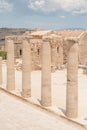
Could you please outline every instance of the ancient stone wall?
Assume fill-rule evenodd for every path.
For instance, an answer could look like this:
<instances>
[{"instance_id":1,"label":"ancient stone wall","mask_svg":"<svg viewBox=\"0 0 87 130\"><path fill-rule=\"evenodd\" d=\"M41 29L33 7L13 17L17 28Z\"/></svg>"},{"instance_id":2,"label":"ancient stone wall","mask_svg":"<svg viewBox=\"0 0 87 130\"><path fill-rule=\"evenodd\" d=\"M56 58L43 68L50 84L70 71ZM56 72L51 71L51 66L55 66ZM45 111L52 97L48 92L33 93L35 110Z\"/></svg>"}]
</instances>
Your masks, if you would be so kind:
<instances>
[{"instance_id":1,"label":"ancient stone wall","mask_svg":"<svg viewBox=\"0 0 87 130\"><path fill-rule=\"evenodd\" d=\"M62 37L52 37L50 41L51 47L51 64L54 66L62 65L63 63L63 41Z\"/></svg>"},{"instance_id":2,"label":"ancient stone wall","mask_svg":"<svg viewBox=\"0 0 87 130\"><path fill-rule=\"evenodd\" d=\"M56 37L52 35L53 36L48 37L50 38L51 52L51 62L52 66L56 66L64 64L63 63L63 42L62 37ZM32 70L37 70L41 68L41 44L43 44L42 41L42 39L35 39L32 37L26 36L29 38L30 42L31 52L31 56ZM21 58L22 56L22 36L13 36L14 48L14 54L15 58Z\"/></svg>"},{"instance_id":3,"label":"ancient stone wall","mask_svg":"<svg viewBox=\"0 0 87 130\"><path fill-rule=\"evenodd\" d=\"M67 78L66 97L66 116L69 118L76 118L78 115L78 46L78 39L69 38L64 40L68 43L66 44L70 44L70 48L68 48L68 54L67 71ZM51 47L59 47L60 55L62 52L62 46L56 46L59 44L55 44L58 42L56 38L52 39L52 37L45 37L42 39L41 50L41 63L42 67L41 74L41 102L40 102L43 107L48 107L52 105L52 98L51 79L51 55L53 54L53 63L55 63L55 57L57 54L58 53L51 53L51 49L54 49ZM31 83L31 47L30 38L28 37L22 37L24 36L20 37L22 41L22 51L23 49L22 62L23 69L22 72L22 87L21 96L24 98L28 98L32 96L31 93L32 88ZM16 88L15 77L14 56L14 43L15 39L18 40L14 37L6 37L7 49L7 85L6 89L9 91L15 92ZM2 69L2 58L0 58L0 69ZM35 47L39 48L37 43L33 48ZM54 64L53 64L54 66L56 65ZM57 51L59 50L54 50ZM1 70L0 71L2 74ZM19 89L18 92L20 91ZM0 76L2 76L1 74ZM12 91L13 89L14 91Z\"/></svg>"},{"instance_id":4,"label":"ancient stone wall","mask_svg":"<svg viewBox=\"0 0 87 130\"><path fill-rule=\"evenodd\" d=\"M46 35L49 37L51 37L51 43L50 41L51 47L51 61L52 65L56 66L60 64L64 64L67 63L67 59L68 49L70 46L70 44L68 44L63 40L67 37L65 36L70 37L74 36L74 39L76 35L77 39L79 35L79 63L81 64L85 64L87 61L87 42L86 44L87 38L86 39L87 32L85 31L81 34L82 31L73 31L75 32L69 31L63 31L62 33L58 33L57 35L57 31L55 32L48 32L50 33ZM41 62L41 51L42 37L44 36L35 35L37 36L33 35L35 36L32 36L32 38L30 38L32 58L32 69L40 69L41 65L40 66ZM17 58L21 58L22 56L22 45L21 36L14 36L15 37L14 42L14 49L15 57ZM26 32L23 36L25 36L30 37L31 36L29 32Z\"/></svg>"},{"instance_id":5,"label":"ancient stone wall","mask_svg":"<svg viewBox=\"0 0 87 130\"><path fill-rule=\"evenodd\" d=\"M79 38L79 63L82 64L86 64L87 62L87 32L85 32L81 34Z\"/></svg>"},{"instance_id":6,"label":"ancient stone wall","mask_svg":"<svg viewBox=\"0 0 87 130\"><path fill-rule=\"evenodd\" d=\"M32 64L32 68L33 70L37 70L41 68L41 43L40 42L36 43L31 43L30 41L31 45L31 52Z\"/></svg>"}]
</instances>

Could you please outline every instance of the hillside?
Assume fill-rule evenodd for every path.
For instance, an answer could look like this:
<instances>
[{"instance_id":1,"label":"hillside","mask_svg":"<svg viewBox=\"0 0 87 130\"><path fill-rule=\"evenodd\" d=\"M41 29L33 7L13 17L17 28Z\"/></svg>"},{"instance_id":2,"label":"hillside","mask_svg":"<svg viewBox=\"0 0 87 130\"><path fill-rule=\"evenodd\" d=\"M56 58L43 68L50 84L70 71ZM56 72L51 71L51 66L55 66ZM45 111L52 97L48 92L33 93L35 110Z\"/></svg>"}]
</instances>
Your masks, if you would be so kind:
<instances>
[{"instance_id":1,"label":"hillside","mask_svg":"<svg viewBox=\"0 0 87 130\"><path fill-rule=\"evenodd\" d=\"M14 35L21 35L26 31L31 31L27 29L23 29L9 28L0 28L0 44L4 44L5 40L5 36Z\"/></svg>"}]
</instances>

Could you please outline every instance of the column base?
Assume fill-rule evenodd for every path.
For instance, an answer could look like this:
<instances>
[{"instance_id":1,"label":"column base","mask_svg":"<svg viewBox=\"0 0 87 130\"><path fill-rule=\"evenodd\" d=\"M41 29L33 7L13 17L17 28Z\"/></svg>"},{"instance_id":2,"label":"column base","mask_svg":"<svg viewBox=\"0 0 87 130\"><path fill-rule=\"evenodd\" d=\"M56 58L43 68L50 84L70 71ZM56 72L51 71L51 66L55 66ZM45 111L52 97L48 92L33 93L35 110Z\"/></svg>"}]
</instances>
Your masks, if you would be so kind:
<instances>
[{"instance_id":1,"label":"column base","mask_svg":"<svg viewBox=\"0 0 87 130\"><path fill-rule=\"evenodd\" d=\"M31 97L31 91L29 90L22 90L21 95L22 97L27 98Z\"/></svg>"},{"instance_id":2,"label":"column base","mask_svg":"<svg viewBox=\"0 0 87 130\"><path fill-rule=\"evenodd\" d=\"M10 86L12 87L7 86L7 90L10 91L16 90L15 89L15 87Z\"/></svg>"},{"instance_id":3,"label":"column base","mask_svg":"<svg viewBox=\"0 0 87 130\"><path fill-rule=\"evenodd\" d=\"M41 100L41 105L45 107L48 107L52 105L51 100Z\"/></svg>"},{"instance_id":4,"label":"column base","mask_svg":"<svg viewBox=\"0 0 87 130\"><path fill-rule=\"evenodd\" d=\"M73 112L69 111L66 110L66 116L69 118L77 118L78 116L78 112L77 111Z\"/></svg>"}]
</instances>

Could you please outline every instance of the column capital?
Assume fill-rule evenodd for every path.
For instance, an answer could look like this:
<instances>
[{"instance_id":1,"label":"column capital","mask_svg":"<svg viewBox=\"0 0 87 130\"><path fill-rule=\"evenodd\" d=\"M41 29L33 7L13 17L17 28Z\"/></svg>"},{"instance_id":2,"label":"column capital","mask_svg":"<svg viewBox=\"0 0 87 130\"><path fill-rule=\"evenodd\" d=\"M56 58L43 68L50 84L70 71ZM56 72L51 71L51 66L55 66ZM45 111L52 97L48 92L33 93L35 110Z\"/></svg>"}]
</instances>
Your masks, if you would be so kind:
<instances>
[{"instance_id":1,"label":"column capital","mask_svg":"<svg viewBox=\"0 0 87 130\"><path fill-rule=\"evenodd\" d=\"M59 36L51 35L53 36L44 36L43 38L43 42L49 42L52 48L54 48L58 46L62 46L63 45L63 41L64 41L63 37Z\"/></svg>"},{"instance_id":2,"label":"column capital","mask_svg":"<svg viewBox=\"0 0 87 130\"><path fill-rule=\"evenodd\" d=\"M79 38L77 37L66 37L68 38L64 38L65 43L66 42L75 43L79 43Z\"/></svg>"},{"instance_id":3,"label":"column capital","mask_svg":"<svg viewBox=\"0 0 87 130\"><path fill-rule=\"evenodd\" d=\"M43 42L50 42L51 38L49 36L45 36L42 38Z\"/></svg>"},{"instance_id":4,"label":"column capital","mask_svg":"<svg viewBox=\"0 0 87 130\"><path fill-rule=\"evenodd\" d=\"M15 36L6 36L5 39L8 40L14 40Z\"/></svg>"},{"instance_id":5,"label":"column capital","mask_svg":"<svg viewBox=\"0 0 87 130\"><path fill-rule=\"evenodd\" d=\"M16 36L14 35L12 36L6 36L5 39L8 40L13 40L14 42L18 41L20 43L22 40L22 36L18 35L20 36Z\"/></svg>"},{"instance_id":6,"label":"column capital","mask_svg":"<svg viewBox=\"0 0 87 130\"><path fill-rule=\"evenodd\" d=\"M33 37L31 36L21 36L22 40L25 40L30 41L28 40L33 39Z\"/></svg>"},{"instance_id":7,"label":"column capital","mask_svg":"<svg viewBox=\"0 0 87 130\"><path fill-rule=\"evenodd\" d=\"M67 37L69 38L65 38L64 41L67 46L67 49L69 53L70 48L74 45L78 45L79 47L79 41L78 37Z\"/></svg>"}]
</instances>

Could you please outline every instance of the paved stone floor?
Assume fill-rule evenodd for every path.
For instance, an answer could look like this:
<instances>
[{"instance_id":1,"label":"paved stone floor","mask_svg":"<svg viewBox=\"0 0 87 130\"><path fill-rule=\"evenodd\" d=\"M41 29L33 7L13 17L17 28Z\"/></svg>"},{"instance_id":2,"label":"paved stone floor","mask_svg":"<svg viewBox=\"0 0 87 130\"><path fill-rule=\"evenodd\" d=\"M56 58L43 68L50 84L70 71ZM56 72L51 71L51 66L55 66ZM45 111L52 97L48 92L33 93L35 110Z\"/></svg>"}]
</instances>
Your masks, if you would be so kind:
<instances>
[{"instance_id":1,"label":"paved stone floor","mask_svg":"<svg viewBox=\"0 0 87 130\"><path fill-rule=\"evenodd\" d=\"M0 92L0 130L80 130L76 128L73 127L75 126L69 125L67 124L62 122L54 117L51 116L41 111L34 108L29 105L22 102L18 100L13 97L6 94L2 92Z\"/></svg>"}]
</instances>

